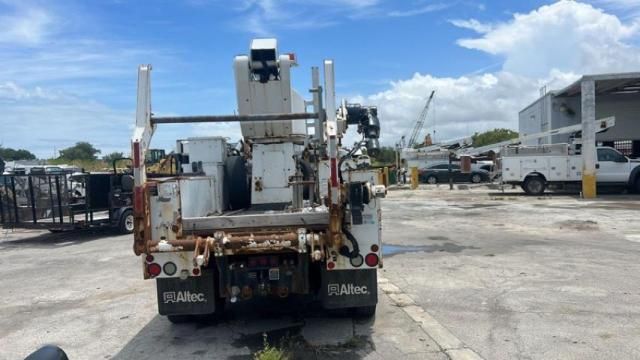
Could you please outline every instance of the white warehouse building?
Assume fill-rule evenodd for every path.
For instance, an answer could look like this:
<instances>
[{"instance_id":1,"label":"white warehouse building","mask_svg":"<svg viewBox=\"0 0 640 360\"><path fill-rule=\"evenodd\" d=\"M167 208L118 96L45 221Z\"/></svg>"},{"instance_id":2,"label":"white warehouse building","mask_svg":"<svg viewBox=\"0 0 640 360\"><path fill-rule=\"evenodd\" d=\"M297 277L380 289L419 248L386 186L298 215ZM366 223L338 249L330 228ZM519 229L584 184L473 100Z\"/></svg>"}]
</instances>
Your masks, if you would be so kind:
<instances>
[{"instance_id":1,"label":"white warehouse building","mask_svg":"<svg viewBox=\"0 0 640 360\"><path fill-rule=\"evenodd\" d=\"M587 77L595 82L595 118L600 119L615 115L616 125L612 128L595 136L598 144L614 147L626 155L633 157L640 157L640 73L622 73L618 74L592 75ZM519 133L523 135L544 132L572 125L580 124L582 120L582 104L581 83L585 77L561 90L548 92L519 113ZM564 143L569 141L569 134L551 136L541 139L529 141L526 145L531 145L557 143Z\"/></svg>"}]
</instances>

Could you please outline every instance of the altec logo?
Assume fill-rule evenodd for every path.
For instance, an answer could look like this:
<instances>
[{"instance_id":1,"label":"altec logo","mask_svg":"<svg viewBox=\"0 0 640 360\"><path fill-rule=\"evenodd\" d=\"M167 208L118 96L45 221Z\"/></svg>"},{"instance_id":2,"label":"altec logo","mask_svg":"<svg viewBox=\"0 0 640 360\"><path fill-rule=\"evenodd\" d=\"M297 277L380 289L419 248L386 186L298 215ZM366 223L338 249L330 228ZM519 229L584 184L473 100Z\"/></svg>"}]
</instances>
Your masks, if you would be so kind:
<instances>
[{"instance_id":1,"label":"altec logo","mask_svg":"<svg viewBox=\"0 0 640 360\"><path fill-rule=\"evenodd\" d=\"M163 292L163 299L165 304L172 303L184 302L191 303L206 302L205 294L201 293L192 293L189 291L181 291L177 292Z\"/></svg>"},{"instance_id":2,"label":"altec logo","mask_svg":"<svg viewBox=\"0 0 640 360\"><path fill-rule=\"evenodd\" d=\"M328 284L328 296L356 295L368 295L369 293L367 286L358 286L351 283L347 284Z\"/></svg>"}]
</instances>

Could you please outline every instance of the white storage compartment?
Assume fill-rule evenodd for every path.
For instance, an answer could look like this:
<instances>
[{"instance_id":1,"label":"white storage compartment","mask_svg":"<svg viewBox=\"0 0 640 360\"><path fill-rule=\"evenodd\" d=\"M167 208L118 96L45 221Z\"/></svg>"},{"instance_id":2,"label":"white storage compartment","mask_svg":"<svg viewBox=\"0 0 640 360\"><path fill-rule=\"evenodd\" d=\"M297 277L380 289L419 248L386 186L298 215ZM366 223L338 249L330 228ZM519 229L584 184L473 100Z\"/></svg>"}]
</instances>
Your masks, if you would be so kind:
<instances>
[{"instance_id":1,"label":"white storage compartment","mask_svg":"<svg viewBox=\"0 0 640 360\"><path fill-rule=\"evenodd\" d=\"M221 137L197 137L178 141L177 146L178 147L177 152L189 155L189 164L183 164L183 171L188 173L192 172L192 163L197 162L202 162L203 169L206 175L211 176L215 176L214 172L218 165L223 164L227 156L226 147L226 139Z\"/></svg>"},{"instance_id":2,"label":"white storage compartment","mask_svg":"<svg viewBox=\"0 0 640 360\"><path fill-rule=\"evenodd\" d=\"M283 143L279 144L255 144L253 152L252 187L252 204L265 204L288 203L292 202L292 188L288 185L289 181L289 177L295 175L296 169L296 165L293 158L295 145L291 143Z\"/></svg>"},{"instance_id":3,"label":"white storage compartment","mask_svg":"<svg viewBox=\"0 0 640 360\"><path fill-rule=\"evenodd\" d=\"M194 177L179 180L180 188L181 211L182 217L200 217L217 214L221 212L221 194L218 190L216 177Z\"/></svg>"}]
</instances>

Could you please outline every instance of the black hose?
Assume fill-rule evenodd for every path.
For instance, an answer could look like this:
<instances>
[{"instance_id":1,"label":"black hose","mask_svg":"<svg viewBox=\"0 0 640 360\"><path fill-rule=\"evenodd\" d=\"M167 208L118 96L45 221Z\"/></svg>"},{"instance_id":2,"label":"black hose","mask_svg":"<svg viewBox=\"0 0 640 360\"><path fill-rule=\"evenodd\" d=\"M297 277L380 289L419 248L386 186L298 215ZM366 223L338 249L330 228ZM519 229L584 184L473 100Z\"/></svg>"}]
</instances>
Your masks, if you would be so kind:
<instances>
[{"instance_id":1,"label":"black hose","mask_svg":"<svg viewBox=\"0 0 640 360\"><path fill-rule=\"evenodd\" d=\"M353 148L349 153L341 158L338 163L338 170L337 168L339 178L341 184L343 181L341 169L341 166L346 159L352 157L355 152L356 151L361 147L359 146L365 142L363 134L363 139L355 146Z\"/></svg>"},{"instance_id":2,"label":"black hose","mask_svg":"<svg viewBox=\"0 0 640 360\"><path fill-rule=\"evenodd\" d=\"M358 243L354 236L343 226L343 232L348 240L351 242L353 250L349 252L349 248L346 245L341 247L339 250L340 255L347 257L350 259L356 258L360 255L360 251Z\"/></svg>"}]
</instances>

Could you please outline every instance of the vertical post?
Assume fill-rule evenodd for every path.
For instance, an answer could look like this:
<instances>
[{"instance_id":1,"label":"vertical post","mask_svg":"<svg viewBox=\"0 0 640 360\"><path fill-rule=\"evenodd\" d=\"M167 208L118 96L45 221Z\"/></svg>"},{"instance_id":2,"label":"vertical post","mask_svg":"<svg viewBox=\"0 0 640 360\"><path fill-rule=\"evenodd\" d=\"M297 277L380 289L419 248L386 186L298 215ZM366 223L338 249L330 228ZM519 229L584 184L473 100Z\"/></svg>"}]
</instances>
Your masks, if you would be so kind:
<instances>
[{"instance_id":1,"label":"vertical post","mask_svg":"<svg viewBox=\"0 0 640 360\"><path fill-rule=\"evenodd\" d=\"M396 185L400 185L401 182L400 179L401 174L399 160L399 146L396 145L395 154L395 161L396 169L395 167L396 175Z\"/></svg>"},{"instance_id":2,"label":"vertical post","mask_svg":"<svg viewBox=\"0 0 640 360\"><path fill-rule=\"evenodd\" d=\"M52 221L55 225L56 220L55 215L55 210L53 196L53 189L51 181L51 176L53 175L47 175L48 185L49 192L48 192L50 203Z\"/></svg>"},{"instance_id":3,"label":"vertical post","mask_svg":"<svg viewBox=\"0 0 640 360\"><path fill-rule=\"evenodd\" d=\"M61 188L60 186L59 175L55 175L55 181L56 189L57 201L58 209L60 224L64 223L63 222L63 216L64 216L62 208Z\"/></svg>"},{"instance_id":4,"label":"vertical post","mask_svg":"<svg viewBox=\"0 0 640 360\"><path fill-rule=\"evenodd\" d=\"M383 169L384 179L384 181L383 186L384 184L387 188L389 185L390 180L389 177L389 168L385 166Z\"/></svg>"},{"instance_id":5,"label":"vertical post","mask_svg":"<svg viewBox=\"0 0 640 360\"><path fill-rule=\"evenodd\" d=\"M312 89L316 90L313 92L313 101L314 105L317 104L321 104L322 96L321 91L319 91L320 84L319 73L319 68L314 66L312 69ZM319 143L321 143L324 141L323 136L322 121L322 117L320 116L316 119L314 119L314 140ZM319 113L323 110L321 105L316 105L315 111Z\"/></svg>"},{"instance_id":6,"label":"vertical post","mask_svg":"<svg viewBox=\"0 0 640 360\"><path fill-rule=\"evenodd\" d=\"M2 179L4 184L1 187L0 185L0 189L2 189L5 191L1 191L0 194L0 223L4 224L5 223L4 210L4 202L2 196L2 192L6 193L6 177L1 177L0 175L0 179Z\"/></svg>"},{"instance_id":7,"label":"vertical post","mask_svg":"<svg viewBox=\"0 0 640 360\"><path fill-rule=\"evenodd\" d=\"M29 174L27 178L28 180L29 194L29 198L31 207L32 221L34 224L37 223L35 198L33 186L33 180L32 182L33 177Z\"/></svg>"},{"instance_id":8,"label":"vertical post","mask_svg":"<svg viewBox=\"0 0 640 360\"><path fill-rule=\"evenodd\" d=\"M452 161L453 153L450 152L449 154L448 161L448 172L449 184L450 190L453 190L453 182L452 165Z\"/></svg>"},{"instance_id":9,"label":"vertical post","mask_svg":"<svg viewBox=\"0 0 640 360\"><path fill-rule=\"evenodd\" d=\"M337 142L338 131L336 119L335 97L334 78L334 65L332 60L324 60L325 92L326 125L325 130L328 141L328 150L330 162L331 205L338 205L340 202L340 190L338 160L338 140Z\"/></svg>"},{"instance_id":10,"label":"vertical post","mask_svg":"<svg viewBox=\"0 0 640 360\"><path fill-rule=\"evenodd\" d=\"M418 172L418 168L416 167L411 167L411 189L414 190L418 188L419 179Z\"/></svg>"},{"instance_id":11,"label":"vertical post","mask_svg":"<svg viewBox=\"0 0 640 360\"><path fill-rule=\"evenodd\" d=\"M595 81L591 79L583 79L581 85L582 132L582 153L583 161L582 184L582 192L584 198L596 198L596 168L597 154L595 136Z\"/></svg>"},{"instance_id":12,"label":"vertical post","mask_svg":"<svg viewBox=\"0 0 640 360\"><path fill-rule=\"evenodd\" d=\"M11 176L11 184L13 199L13 205L14 209L15 219L14 218L16 225L19 221L19 213L17 201L17 195L15 185L15 177Z\"/></svg>"},{"instance_id":13,"label":"vertical post","mask_svg":"<svg viewBox=\"0 0 640 360\"><path fill-rule=\"evenodd\" d=\"M84 210L85 214L85 225L89 224L89 215L91 204L90 205L91 195L90 197L91 192L90 175L86 174L85 176L84 174L85 192L85 205Z\"/></svg>"}]
</instances>

